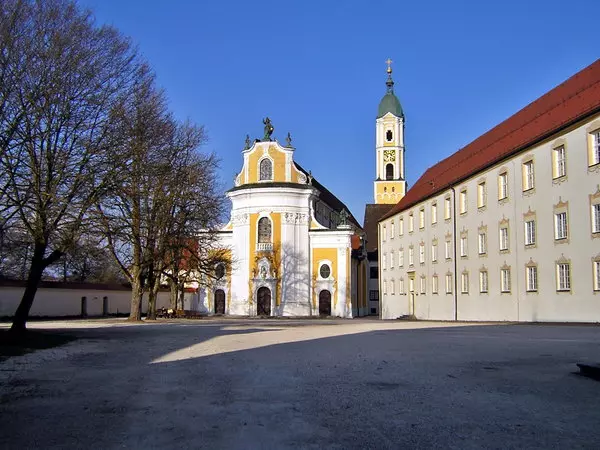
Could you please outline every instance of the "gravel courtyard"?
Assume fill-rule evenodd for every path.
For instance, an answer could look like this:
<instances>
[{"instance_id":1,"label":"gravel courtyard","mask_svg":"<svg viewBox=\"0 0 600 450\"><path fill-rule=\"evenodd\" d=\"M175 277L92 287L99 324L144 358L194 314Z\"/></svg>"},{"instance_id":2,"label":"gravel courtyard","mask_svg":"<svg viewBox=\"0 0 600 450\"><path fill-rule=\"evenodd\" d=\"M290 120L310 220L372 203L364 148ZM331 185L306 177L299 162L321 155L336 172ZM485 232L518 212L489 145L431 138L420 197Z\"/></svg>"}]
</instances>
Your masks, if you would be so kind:
<instances>
[{"instance_id":1,"label":"gravel courtyard","mask_svg":"<svg viewBox=\"0 0 600 450\"><path fill-rule=\"evenodd\" d=\"M600 362L600 327L553 325L486 325L401 322L383 322L375 320L208 320L129 325L121 321L41 322L29 324L31 328L66 329L80 338L66 346L8 359L0 364L0 448L102 448L345 448L598 448L600 437L600 382L575 375L577 361Z\"/></svg>"}]
</instances>

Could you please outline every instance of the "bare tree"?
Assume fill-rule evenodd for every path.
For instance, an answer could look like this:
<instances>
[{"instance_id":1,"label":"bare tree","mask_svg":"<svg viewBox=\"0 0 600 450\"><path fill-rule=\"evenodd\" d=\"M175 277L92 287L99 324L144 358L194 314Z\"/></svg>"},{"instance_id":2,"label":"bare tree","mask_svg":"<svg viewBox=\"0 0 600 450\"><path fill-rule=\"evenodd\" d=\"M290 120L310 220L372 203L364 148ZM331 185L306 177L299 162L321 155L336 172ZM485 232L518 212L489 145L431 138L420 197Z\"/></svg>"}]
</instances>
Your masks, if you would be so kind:
<instances>
[{"instance_id":1,"label":"bare tree","mask_svg":"<svg viewBox=\"0 0 600 450\"><path fill-rule=\"evenodd\" d=\"M119 167L106 156L117 138L116 116L111 113L117 100L127 94L136 62L136 53L127 39L110 26L97 27L90 12L82 10L71 0L4 0L0 5L0 161L0 209L4 220L15 220L29 238L31 250L26 289L15 315L11 331L18 334L24 332L28 315L44 270L59 259L76 240L88 218L88 211L105 192Z\"/></svg>"}]
</instances>

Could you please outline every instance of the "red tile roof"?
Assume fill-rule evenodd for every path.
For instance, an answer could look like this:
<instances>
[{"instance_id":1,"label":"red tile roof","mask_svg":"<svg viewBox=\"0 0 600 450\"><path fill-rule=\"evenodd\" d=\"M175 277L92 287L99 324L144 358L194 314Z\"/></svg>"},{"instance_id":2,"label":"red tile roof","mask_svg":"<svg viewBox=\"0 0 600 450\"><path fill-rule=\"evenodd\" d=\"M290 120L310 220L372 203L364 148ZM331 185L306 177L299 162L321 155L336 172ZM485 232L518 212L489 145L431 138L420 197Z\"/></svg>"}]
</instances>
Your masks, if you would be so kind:
<instances>
[{"instance_id":1,"label":"red tile roof","mask_svg":"<svg viewBox=\"0 0 600 450\"><path fill-rule=\"evenodd\" d=\"M593 63L472 142L455 153L431 167L423 174L402 200L395 205L388 213L381 217L380 221L385 219L443 191L484 169L518 152L523 150L582 119L600 110L600 58Z\"/></svg>"}]
</instances>

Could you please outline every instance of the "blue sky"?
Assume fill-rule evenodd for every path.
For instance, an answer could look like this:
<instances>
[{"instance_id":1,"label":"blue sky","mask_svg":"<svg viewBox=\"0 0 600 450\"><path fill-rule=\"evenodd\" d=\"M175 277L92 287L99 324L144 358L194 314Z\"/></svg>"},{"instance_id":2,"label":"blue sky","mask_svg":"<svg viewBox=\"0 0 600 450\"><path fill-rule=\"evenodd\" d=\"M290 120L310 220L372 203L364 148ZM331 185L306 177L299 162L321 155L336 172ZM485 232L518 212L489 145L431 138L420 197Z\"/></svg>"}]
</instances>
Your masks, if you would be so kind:
<instances>
[{"instance_id":1,"label":"blue sky","mask_svg":"<svg viewBox=\"0 0 600 450\"><path fill-rule=\"evenodd\" d=\"M100 23L110 23L132 38L157 73L159 84L166 90L174 114L206 126L210 140L204 148L220 155L223 188L231 188L234 174L240 169L245 136L262 137L262 118L269 115L275 127L274 137L283 143L288 130L292 134L296 160L349 206L354 215L362 222L365 203L373 203L375 117L379 101L385 92L385 59L393 59L395 89L406 114L406 175L410 187L426 168L449 155L600 57L598 30L590 14L597 9L596 1L510 0L500 2L474 1L301 1L83 0L79 3L92 9Z\"/></svg>"}]
</instances>

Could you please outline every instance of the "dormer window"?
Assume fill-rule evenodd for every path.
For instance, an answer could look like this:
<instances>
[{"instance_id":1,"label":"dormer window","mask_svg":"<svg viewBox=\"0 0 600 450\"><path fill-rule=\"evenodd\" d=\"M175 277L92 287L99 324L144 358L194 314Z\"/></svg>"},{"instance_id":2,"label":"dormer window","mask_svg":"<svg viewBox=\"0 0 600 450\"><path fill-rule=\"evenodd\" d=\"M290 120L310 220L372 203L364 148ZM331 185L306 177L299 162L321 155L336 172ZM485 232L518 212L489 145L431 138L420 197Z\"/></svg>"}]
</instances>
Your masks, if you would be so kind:
<instances>
[{"instance_id":1,"label":"dormer window","mask_svg":"<svg viewBox=\"0 0 600 450\"><path fill-rule=\"evenodd\" d=\"M272 180L273 178L272 162L269 159L265 158L260 161L259 166L259 180L261 181Z\"/></svg>"},{"instance_id":2,"label":"dormer window","mask_svg":"<svg viewBox=\"0 0 600 450\"><path fill-rule=\"evenodd\" d=\"M391 130L387 130L386 135L386 139L389 143L390 142L393 140L393 132Z\"/></svg>"}]
</instances>

